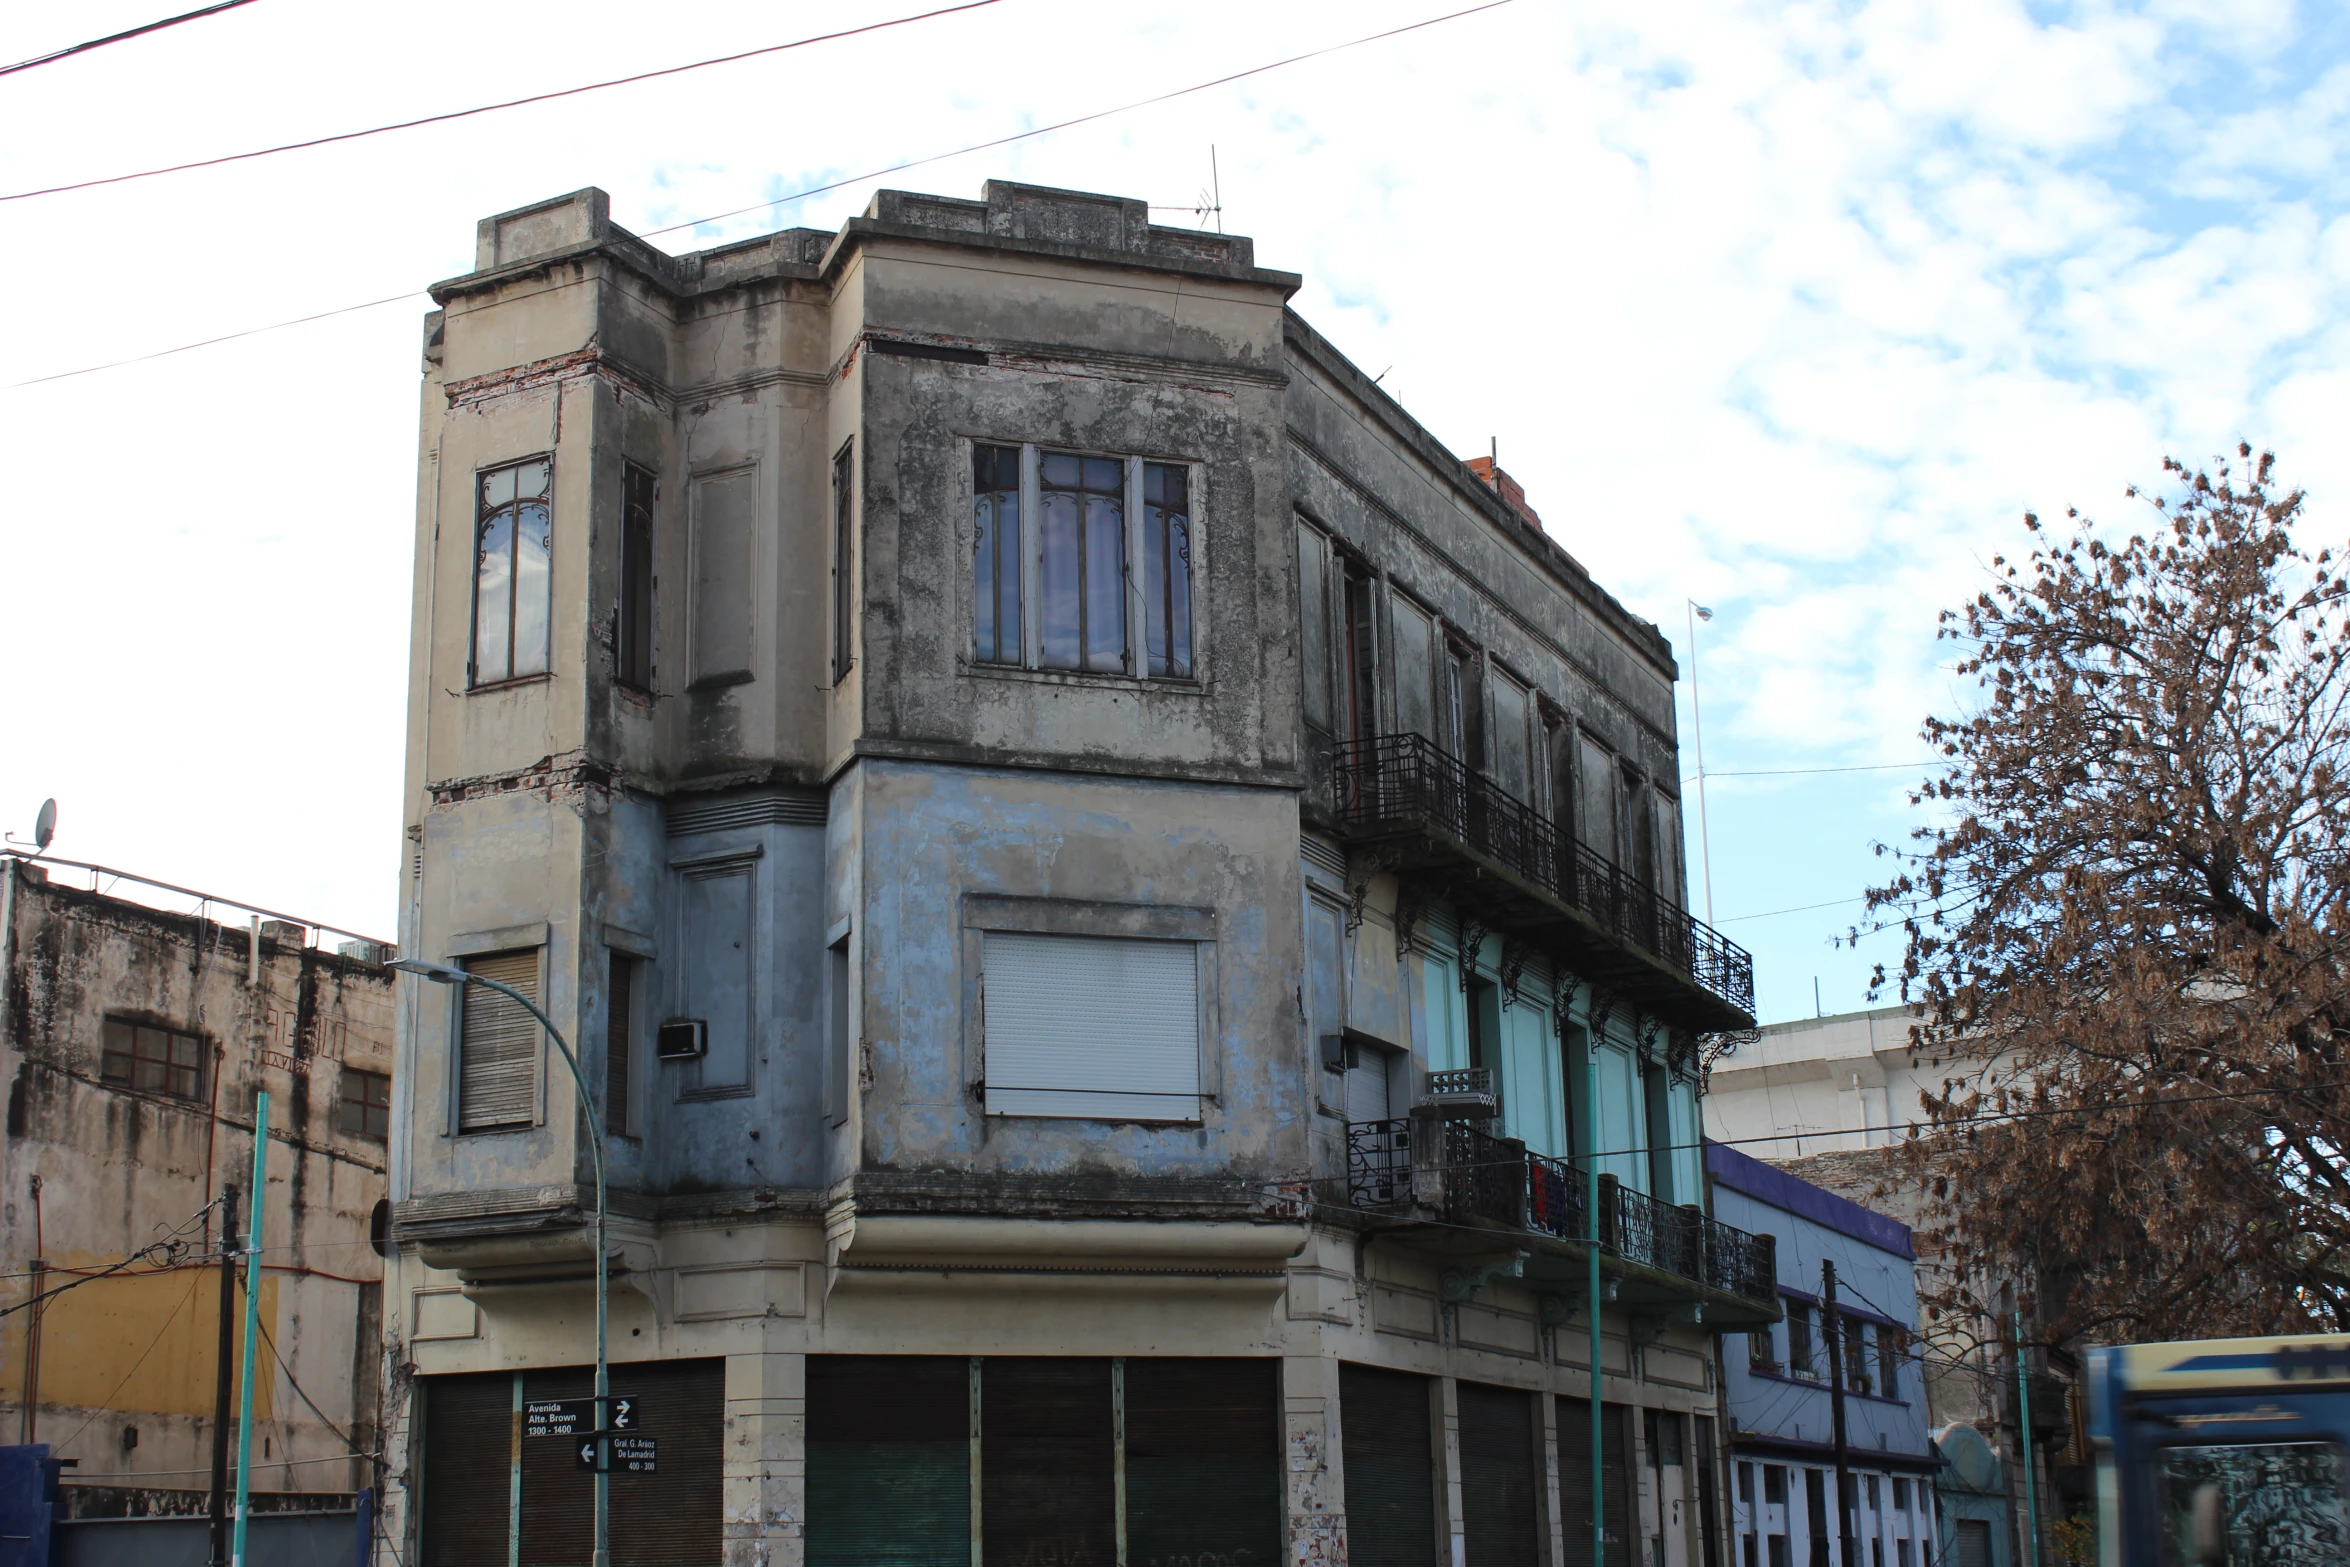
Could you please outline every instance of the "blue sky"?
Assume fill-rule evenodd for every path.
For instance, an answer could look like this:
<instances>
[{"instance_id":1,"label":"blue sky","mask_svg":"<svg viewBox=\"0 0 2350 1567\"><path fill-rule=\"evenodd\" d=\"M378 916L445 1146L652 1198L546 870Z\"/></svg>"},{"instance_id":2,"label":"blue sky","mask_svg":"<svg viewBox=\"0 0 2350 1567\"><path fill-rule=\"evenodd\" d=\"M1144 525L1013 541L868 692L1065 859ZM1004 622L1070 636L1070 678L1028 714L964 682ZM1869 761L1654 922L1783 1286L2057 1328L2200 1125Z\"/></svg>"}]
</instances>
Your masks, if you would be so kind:
<instances>
[{"instance_id":1,"label":"blue sky","mask_svg":"<svg viewBox=\"0 0 2350 1567\"><path fill-rule=\"evenodd\" d=\"M1681 646L1689 597L1718 611L1700 648L1708 768L1718 774L1913 763L1921 715L1962 706L1933 618L1973 590L2027 507L2129 523L2125 485L2245 439L2277 445L2315 496L2315 528L2339 527L2350 271L2342 148L2350 104L2350 8L2269 0L2076 5L1517 0L1496 10L1105 121L668 237L674 249L855 213L879 184L970 194L991 175L1194 203L1216 149L1228 225L1307 281L1297 305L1461 454L1498 446L1556 538ZM362 928L389 929L398 849L419 298L106 373L5 391L12 740L0 750L0 817L22 832L43 795L61 798L60 850ZM1441 3L1091 5L1012 0L967 15L535 108L164 179L0 206L15 382L418 288L469 267L475 218L592 182L640 230L730 209L1440 13ZM0 189L12 191L444 110L756 46L921 5L711 6L652 30L640 6L576 0L553 28L543 6L260 4L0 82ZM1859 1006L1867 967L1898 940L1829 945L1859 915L1857 896L1913 821L1900 770L1714 778L1708 786L1715 918L1756 953L1766 1019ZM142 0L98 1L0 20L0 57L20 58L168 10Z\"/></svg>"}]
</instances>

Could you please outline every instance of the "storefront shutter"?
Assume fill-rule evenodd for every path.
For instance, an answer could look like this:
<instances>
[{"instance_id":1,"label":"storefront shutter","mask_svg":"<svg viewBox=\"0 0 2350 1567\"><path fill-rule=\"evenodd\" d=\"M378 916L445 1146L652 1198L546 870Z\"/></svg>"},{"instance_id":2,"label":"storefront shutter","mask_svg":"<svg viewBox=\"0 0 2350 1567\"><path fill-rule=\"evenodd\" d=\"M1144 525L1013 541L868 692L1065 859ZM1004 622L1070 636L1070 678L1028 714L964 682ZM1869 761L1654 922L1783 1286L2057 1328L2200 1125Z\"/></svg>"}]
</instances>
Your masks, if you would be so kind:
<instances>
[{"instance_id":1,"label":"storefront shutter","mask_svg":"<svg viewBox=\"0 0 2350 1567\"><path fill-rule=\"evenodd\" d=\"M1577 1567L1588 1567L1592 1512L1589 1402L1561 1395L1556 1402L1557 1444L1561 1494L1561 1512L1566 1534L1566 1560ZM1608 1405L1603 1407L1604 1567L1633 1567L1637 1520L1632 1513L1633 1499L1627 1441L1629 1411L1624 1406Z\"/></svg>"},{"instance_id":2,"label":"storefront shutter","mask_svg":"<svg viewBox=\"0 0 2350 1567\"><path fill-rule=\"evenodd\" d=\"M508 1559L511 1458L518 1435L511 1373L421 1378L423 1427L419 1508L422 1561L444 1567L503 1567Z\"/></svg>"},{"instance_id":3,"label":"storefront shutter","mask_svg":"<svg viewBox=\"0 0 2350 1567\"><path fill-rule=\"evenodd\" d=\"M1126 1517L1129 1567L1175 1567L1188 1563L1275 1563L1281 1557L1282 1517L1279 1362L1269 1358L1134 1358L1124 1362Z\"/></svg>"},{"instance_id":4,"label":"storefront shutter","mask_svg":"<svg viewBox=\"0 0 2350 1567\"><path fill-rule=\"evenodd\" d=\"M970 1361L963 1357L818 1355L807 1358L806 1451L806 1561L809 1567L970 1567Z\"/></svg>"},{"instance_id":5,"label":"storefront shutter","mask_svg":"<svg viewBox=\"0 0 2350 1567\"><path fill-rule=\"evenodd\" d=\"M1341 1425L1349 1567L1426 1567L1436 1556L1435 1474L1429 1380L1417 1375L1342 1363L1340 1369Z\"/></svg>"},{"instance_id":6,"label":"storefront shutter","mask_svg":"<svg viewBox=\"0 0 2350 1567\"><path fill-rule=\"evenodd\" d=\"M1107 1359L987 1357L981 1370L982 1490L981 1523L984 1567L1035 1567L1039 1564L1111 1563L1116 1560L1114 1451L1110 1363Z\"/></svg>"},{"instance_id":7,"label":"storefront shutter","mask_svg":"<svg viewBox=\"0 0 2350 1567\"><path fill-rule=\"evenodd\" d=\"M1457 1384L1465 1554L1468 1567L1534 1567L1540 1554L1536 1459L1539 1440L1533 1394L1463 1381Z\"/></svg>"},{"instance_id":8,"label":"storefront shutter","mask_svg":"<svg viewBox=\"0 0 2350 1567\"><path fill-rule=\"evenodd\" d=\"M526 1009L504 995L476 985L463 990L459 1100L459 1129L470 1130L529 1123L535 1120L540 1026ZM468 960L467 971L508 985L537 1002L538 996L539 952L535 949Z\"/></svg>"},{"instance_id":9,"label":"storefront shutter","mask_svg":"<svg viewBox=\"0 0 2350 1567\"><path fill-rule=\"evenodd\" d=\"M611 1393L638 1399L638 1432L656 1439L658 1468L652 1475L614 1473L609 1484L613 1567L718 1567L722 1557L723 1360L710 1359L626 1363L610 1368ZM577 1466L574 1441L552 1437L525 1440L522 1445L521 1567L590 1567L593 1541L593 1475ZM592 1367L565 1367L526 1372L523 1391L527 1401L592 1397Z\"/></svg>"}]
</instances>

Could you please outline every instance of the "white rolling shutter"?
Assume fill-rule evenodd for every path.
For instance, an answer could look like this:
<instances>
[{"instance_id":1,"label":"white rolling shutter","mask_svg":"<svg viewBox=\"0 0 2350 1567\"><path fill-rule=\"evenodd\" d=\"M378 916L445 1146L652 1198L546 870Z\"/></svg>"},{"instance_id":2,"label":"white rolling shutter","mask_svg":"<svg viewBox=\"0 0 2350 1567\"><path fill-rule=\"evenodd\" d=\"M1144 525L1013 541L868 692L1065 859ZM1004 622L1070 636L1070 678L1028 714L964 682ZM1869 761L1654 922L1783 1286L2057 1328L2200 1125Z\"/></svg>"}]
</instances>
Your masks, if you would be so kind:
<instances>
[{"instance_id":1,"label":"white rolling shutter","mask_svg":"<svg viewBox=\"0 0 2350 1567\"><path fill-rule=\"evenodd\" d=\"M530 1124L535 1120L541 1027L528 1011L505 995L480 986L466 986L463 993L458 1122L461 1131ZM534 949L468 960L467 971L510 985L537 1002L539 952Z\"/></svg>"},{"instance_id":2,"label":"white rolling shutter","mask_svg":"<svg viewBox=\"0 0 2350 1567\"><path fill-rule=\"evenodd\" d=\"M1197 949L1194 943L991 932L984 937L986 1081L987 1113L1127 1120L1198 1120L1200 1088Z\"/></svg>"}]
</instances>

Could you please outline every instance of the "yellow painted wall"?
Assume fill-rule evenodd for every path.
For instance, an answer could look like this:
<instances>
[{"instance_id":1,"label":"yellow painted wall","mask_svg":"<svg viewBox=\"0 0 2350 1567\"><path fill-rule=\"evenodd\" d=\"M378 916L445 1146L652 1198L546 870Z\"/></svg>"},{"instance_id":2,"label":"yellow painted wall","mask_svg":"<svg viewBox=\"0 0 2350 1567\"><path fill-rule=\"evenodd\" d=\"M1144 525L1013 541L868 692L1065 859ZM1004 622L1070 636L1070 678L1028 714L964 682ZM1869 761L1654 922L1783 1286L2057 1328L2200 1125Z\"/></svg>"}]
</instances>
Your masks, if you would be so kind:
<instances>
[{"instance_id":1,"label":"yellow painted wall","mask_svg":"<svg viewBox=\"0 0 2350 1567\"><path fill-rule=\"evenodd\" d=\"M219 1302L218 1267L201 1265L155 1274L121 1276L90 1282L49 1303L42 1324L39 1394L43 1406L209 1416L214 1402ZM0 1400L21 1402L26 1375L26 1339L31 1313L19 1311L0 1321ZM263 1372L254 1389L256 1418L272 1418L279 1370L267 1344L258 1342L256 1359ZM273 1337L281 1334L278 1312L280 1276L264 1273L260 1291L260 1324ZM234 1332L241 1344L243 1295L240 1276ZM66 1259L69 1266L104 1267L106 1259ZM19 1280L15 1299L22 1299L28 1281ZM53 1274L51 1288L68 1280Z\"/></svg>"}]
</instances>

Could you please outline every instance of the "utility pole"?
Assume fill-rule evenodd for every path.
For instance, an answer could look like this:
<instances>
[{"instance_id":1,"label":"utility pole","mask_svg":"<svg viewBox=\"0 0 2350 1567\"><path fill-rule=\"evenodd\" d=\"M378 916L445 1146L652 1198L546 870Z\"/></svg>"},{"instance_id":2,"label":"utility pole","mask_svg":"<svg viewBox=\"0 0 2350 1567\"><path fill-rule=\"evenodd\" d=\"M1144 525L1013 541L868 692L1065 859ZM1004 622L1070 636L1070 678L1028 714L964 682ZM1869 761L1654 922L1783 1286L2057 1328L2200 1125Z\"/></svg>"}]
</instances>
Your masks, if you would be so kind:
<instances>
[{"instance_id":1,"label":"utility pole","mask_svg":"<svg viewBox=\"0 0 2350 1567\"><path fill-rule=\"evenodd\" d=\"M2026 1360L2022 1313L2019 1308L2013 1315L2013 1321L2018 1389L2018 1408L2026 1499L2026 1527L2031 1567L2040 1567L2040 1533L2037 1516L2035 1459L2030 1406L2029 1377Z\"/></svg>"},{"instance_id":2,"label":"utility pole","mask_svg":"<svg viewBox=\"0 0 2350 1567\"><path fill-rule=\"evenodd\" d=\"M245 1248L246 1278L238 1450L230 1560L233 1567L245 1567L251 1472L250 1450L254 1415L260 1272L260 1244L266 1187L266 1156L271 1095L264 1089L257 1094L254 1131L253 1182L256 1199L252 1218L253 1226Z\"/></svg>"},{"instance_id":3,"label":"utility pole","mask_svg":"<svg viewBox=\"0 0 2350 1567\"><path fill-rule=\"evenodd\" d=\"M232 1321L234 1316L238 1188L233 1183L224 1187L221 1244L219 1254L219 1296L215 1402L212 1431L211 1478L209 1505L209 1567L228 1567L230 1546L227 1513L228 1497L230 1405L234 1384Z\"/></svg>"},{"instance_id":4,"label":"utility pole","mask_svg":"<svg viewBox=\"0 0 2350 1567\"><path fill-rule=\"evenodd\" d=\"M1853 1524L1855 1508L1849 1460L1843 1342L1834 1262L1823 1258L1823 1317L1831 1372L1833 1453L1836 1472L1837 1529L1842 1567L1861 1567Z\"/></svg>"}]
</instances>

